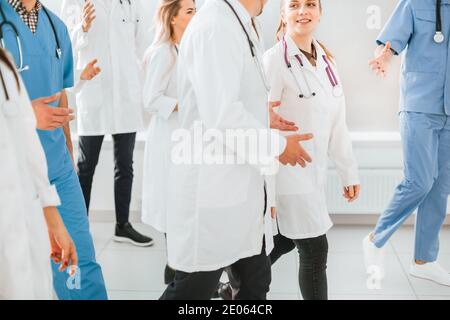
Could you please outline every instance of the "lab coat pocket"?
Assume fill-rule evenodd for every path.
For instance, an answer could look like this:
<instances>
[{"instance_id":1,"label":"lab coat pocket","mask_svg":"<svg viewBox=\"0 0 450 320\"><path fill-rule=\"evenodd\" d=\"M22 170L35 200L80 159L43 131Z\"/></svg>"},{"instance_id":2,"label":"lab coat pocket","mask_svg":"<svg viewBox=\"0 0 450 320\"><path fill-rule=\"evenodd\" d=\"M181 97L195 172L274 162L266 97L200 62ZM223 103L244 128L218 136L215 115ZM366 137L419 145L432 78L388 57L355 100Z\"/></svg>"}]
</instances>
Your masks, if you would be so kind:
<instances>
[{"instance_id":1,"label":"lab coat pocket","mask_svg":"<svg viewBox=\"0 0 450 320\"><path fill-rule=\"evenodd\" d=\"M102 88L101 83L98 79L93 79L95 80L88 81L83 88L77 95L77 100L80 101L80 108L82 113L87 113L91 110L101 108L103 104Z\"/></svg>"},{"instance_id":2,"label":"lab coat pocket","mask_svg":"<svg viewBox=\"0 0 450 320\"><path fill-rule=\"evenodd\" d=\"M198 180L198 206L201 208L223 208L236 206L246 201L247 199L249 185L250 173L251 168L246 165L215 165L205 165L200 168Z\"/></svg>"},{"instance_id":3,"label":"lab coat pocket","mask_svg":"<svg viewBox=\"0 0 450 320\"><path fill-rule=\"evenodd\" d=\"M289 165L281 166L277 175L276 190L277 195L289 195L308 194L313 192L317 185L316 180L316 171L315 167L314 162L307 165L307 167L303 168L299 165L293 167ZM315 160L315 156L313 150L307 150L311 157Z\"/></svg>"},{"instance_id":4,"label":"lab coat pocket","mask_svg":"<svg viewBox=\"0 0 450 320\"><path fill-rule=\"evenodd\" d=\"M124 39L123 40L122 46L128 50L130 49L128 48L133 48L137 47L135 41L136 37L135 30L136 32L136 27L134 22L130 20L126 20L128 21L121 21L120 23L120 27L119 31L121 34L120 39Z\"/></svg>"}]
</instances>

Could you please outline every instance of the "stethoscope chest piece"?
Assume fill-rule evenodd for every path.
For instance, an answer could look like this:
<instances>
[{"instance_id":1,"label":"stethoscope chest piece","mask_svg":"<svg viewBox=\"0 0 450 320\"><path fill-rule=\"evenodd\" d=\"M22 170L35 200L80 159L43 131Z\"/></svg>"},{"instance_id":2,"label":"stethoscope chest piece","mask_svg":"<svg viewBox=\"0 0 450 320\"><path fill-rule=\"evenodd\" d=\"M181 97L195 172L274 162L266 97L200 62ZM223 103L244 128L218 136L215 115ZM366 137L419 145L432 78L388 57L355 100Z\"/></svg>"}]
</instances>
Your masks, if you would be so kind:
<instances>
[{"instance_id":1,"label":"stethoscope chest piece","mask_svg":"<svg viewBox=\"0 0 450 320\"><path fill-rule=\"evenodd\" d=\"M15 103L10 100L6 100L3 104L2 108L5 116L11 118L11 117L15 117L18 115L19 111L19 109L16 103Z\"/></svg>"},{"instance_id":2,"label":"stethoscope chest piece","mask_svg":"<svg viewBox=\"0 0 450 320\"><path fill-rule=\"evenodd\" d=\"M436 34L434 36L434 41L439 44L443 43L445 39L445 37L443 33L441 32L436 32Z\"/></svg>"}]
</instances>

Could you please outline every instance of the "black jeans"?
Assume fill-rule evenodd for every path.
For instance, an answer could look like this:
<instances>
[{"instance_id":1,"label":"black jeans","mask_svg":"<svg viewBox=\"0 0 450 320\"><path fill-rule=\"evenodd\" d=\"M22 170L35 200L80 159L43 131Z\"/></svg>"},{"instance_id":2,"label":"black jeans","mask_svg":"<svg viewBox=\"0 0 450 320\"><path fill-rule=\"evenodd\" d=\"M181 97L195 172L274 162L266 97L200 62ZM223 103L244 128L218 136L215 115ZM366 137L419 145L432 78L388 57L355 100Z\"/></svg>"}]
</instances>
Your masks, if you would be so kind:
<instances>
[{"instance_id":1,"label":"black jeans","mask_svg":"<svg viewBox=\"0 0 450 320\"><path fill-rule=\"evenodd\" d=\"M265 248L263 248L263 252L259 255L239 260L230 267L240 276L240 288L235 298L237 300L266 300L270 288L271 278L271 268L270 261L265 252ZM175 280L167 288L159 300L210 300L216 291L223 269L214 271L187 273L180 271L176 271Z\"/></svg>"},{"instance_id":2,"label":"black jeans","mask_svg":"<svg viewBox=\"0 0 450 320\"><path fill-rule=\"evenodd\" d=\"M114 188L115 200L116 220L118 224L124 224L129 221L129 210L131 198L132 185L134 176L133 169L133 156L135 145L136 133L129 133L127 134L119 134L113 135L115 168L114 169ZM79 179L84 196L87 208L89 209L93 177L98 163L100 152L104 138L104 136L79 136L79 157L78 161Z\"/></svg>"},{"instance_id":3,"label":"black jeans","mask_svg":"<svg viewBox=\"0 0 450 320\"><path fill-rule=\"evenodd\" d=\"M326 234L316 238L293 240L289 239L279 234L274 237L275 247L270 256L272 264L273 264L282 256L297 248L299 255L300 262L299 275L299 284L302 295L305 300L328 300L328 291L326 270L327 268L328 244Z\"/></svg>"}]
</instances>

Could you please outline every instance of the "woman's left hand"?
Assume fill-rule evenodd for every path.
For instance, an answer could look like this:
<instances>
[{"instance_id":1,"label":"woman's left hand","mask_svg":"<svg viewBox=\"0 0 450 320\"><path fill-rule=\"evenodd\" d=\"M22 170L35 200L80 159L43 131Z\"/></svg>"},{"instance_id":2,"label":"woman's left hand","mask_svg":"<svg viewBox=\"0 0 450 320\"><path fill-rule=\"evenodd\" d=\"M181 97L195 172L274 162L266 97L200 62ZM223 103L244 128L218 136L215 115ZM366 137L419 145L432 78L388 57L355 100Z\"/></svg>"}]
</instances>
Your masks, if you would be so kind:
<instances>
[{"instance_id":1,"label":"woman's left hand","mask_svg":"<svg viewBox=\"0 0 450 320\"><path fill-rule=\"evenodd\" d=\"M360 185L351 185L353 186L344 187L343 190L344 190L343 197L347 199L349 203L353 202L357 199L358 199L360 192Z\"/></svg>"}]
</instances>

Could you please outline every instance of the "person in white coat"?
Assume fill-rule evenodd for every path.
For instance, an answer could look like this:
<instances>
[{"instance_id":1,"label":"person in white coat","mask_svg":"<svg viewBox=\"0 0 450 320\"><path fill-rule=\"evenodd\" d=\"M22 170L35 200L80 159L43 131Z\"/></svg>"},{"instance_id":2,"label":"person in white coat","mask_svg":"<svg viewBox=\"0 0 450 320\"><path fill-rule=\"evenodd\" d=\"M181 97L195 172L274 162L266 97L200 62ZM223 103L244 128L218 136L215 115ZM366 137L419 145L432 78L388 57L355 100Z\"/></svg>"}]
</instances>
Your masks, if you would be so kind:
<instances>
[{"instance_id":1,"label":"person in white coat","mask_svg":"<svg viewBox=\"0 0 450 320\"><path fill-rule=\"evenodd\" d=\"M311 135L293 135L285 138L275 131L269 129L269 116L267 100L267 86L261 64L262 44L259 37L261 33L254 18L262 13L266 0L209 0L202 7L187 28L181 43L178 61L178 89L179 115L182 128L175 133L177 144L172 150L172 159L176 164L171 168L167 223L166 227L169 265L177 270L174 280L160 298L164 300L193 299L209 299L214 295L224 267L230 266L239 273L242 285L235 299L261 300L266 298L271 282L270 262L268 256L273 247L272 221L270 211L274 200L269 191L262 170L274 163L277 156L282 163L294 165L310 162L310 158L300 145L299 141L311 139ZM232 140L233 134L240 138L242 133L247 134L253 143L236 145ZM260 150L251 150L256 146L262 146ZM190 157L189 152L191 145L193 149Z\"/></svg>"},{"instance_id":2,"label":"person in white coat","mask_svg":"<svg viewBox=\"0 0 450 320\"><path fill-rule=\"evenodd\" d=\"M70 273L75 274L78 260L75 246L63 223L56 206L60 205L60 199L54 185L50 185L47 173L47 164L43 150L36 131L36 119L24 85L15 71L15 67L4 50L0 50L0 152L2 156L0 162L0 200L1 204L0 215L0 299L53 299L52 273L49 256L57 263L61 263L60 272L64 271L70 266Z\"/></svg>"},{"instance_id":3,"label":"person in white coat","mask_svg":"<svg viewBox=\"0 0 450 320\"><path fill-rule=\"evenodd\" d=\"M352 143L346 123L346 102L334 59L330 52L313 37L322 15L321 0L283 0L281 6L281 21L279 31L279 42L264 54L264 64L270 87L269 101L280 116L296 123L301 129L314 134L314 139L303 145L314 160L312 164L305 169L281 166L276 178L276 190L277 218L279 233L275 238L275 247L270 256L272 264L296 247L300 257L299 283L303 298L307 300L323 300L328 298L326 270L327 264L328 244L326 234L333 225L327 209L326 196L327 171L329 159L333 160L342 182L344 196L350 203L358 198L360 190L357 163L352 152Z\"/></svg>"},{"instance_id":4,"label":"person in white coat","mask_svg":"<svg viewBox=\"0 0 450 320\"><path fill-rule=\"evenodd\" d=\"M137 131L143 129L142 98L142 89L139 68L143 54L148 45L149 33L141 16L144 12L140 1L118 0L65 0L62 5L62 17L68 26L72 41L77 70L81 69L96 58L103 72L92 81L84 84L76 96L79 143L78 173L87 208L89 209L92 183L101 148L105 135L112 135L114 146L114 184L116 223L114 240L133 244L139 246L151 246L154 240L137 232L129 222L129 214L133 177L133 156Z\"/></svg>"},{"instance_id":5,"label":"person in white coat","mask_svg":"<svg viewBox=\"0 0 450 320\"><path fill-rule=\"evenodd\" d=\"M144 159L144 165L142 197L142 221L164 234L166 231L167 209L167 197L169 190L168 180L171 164L170 157L172 141L171 136L174 130L180 127L177 112L178 107L177 90L177 64L178 48L185 30L196 11L195 0L162 0L159 5L156 16L156 24L157 34L153 43L145 54L143 67L145 78L143 94L144 100L144 107L152 116L147 134ZM168 284L173 280L174 272L170 267L166 265L165 274L165 283Z\"/></svg>"}]
</instances>

